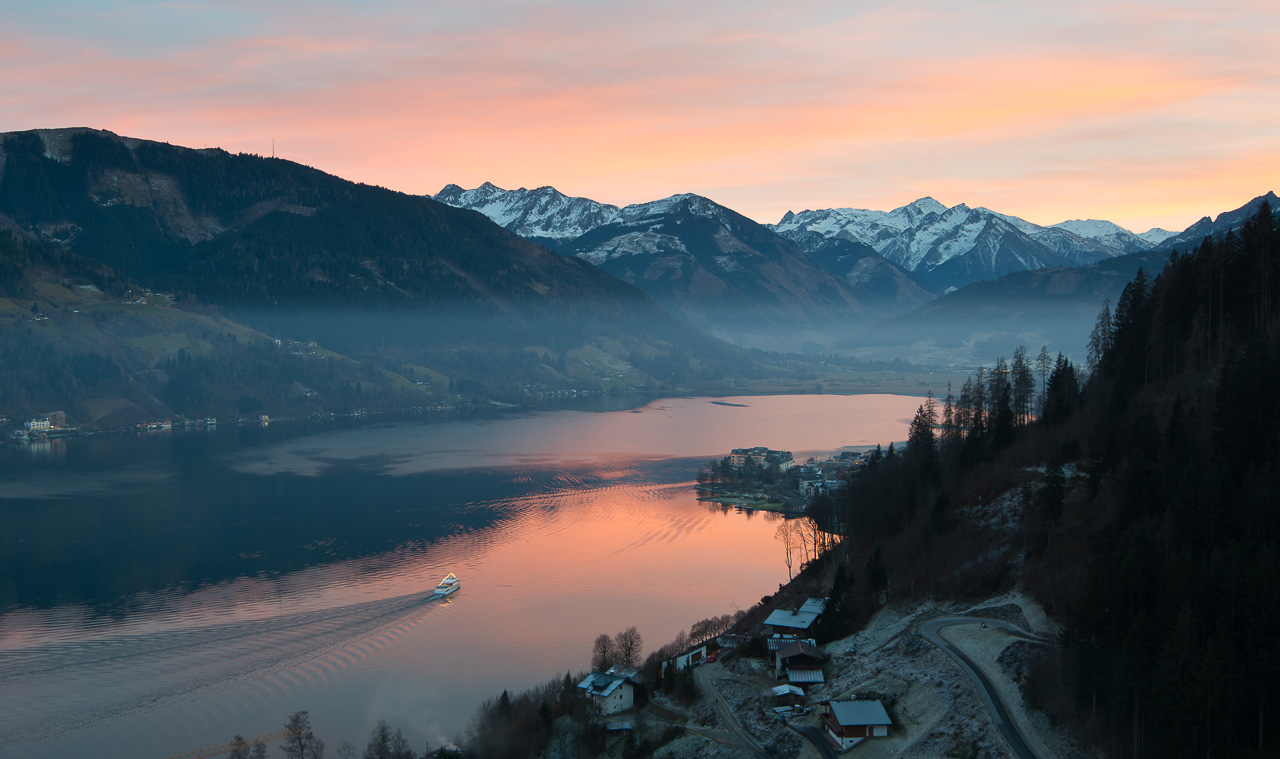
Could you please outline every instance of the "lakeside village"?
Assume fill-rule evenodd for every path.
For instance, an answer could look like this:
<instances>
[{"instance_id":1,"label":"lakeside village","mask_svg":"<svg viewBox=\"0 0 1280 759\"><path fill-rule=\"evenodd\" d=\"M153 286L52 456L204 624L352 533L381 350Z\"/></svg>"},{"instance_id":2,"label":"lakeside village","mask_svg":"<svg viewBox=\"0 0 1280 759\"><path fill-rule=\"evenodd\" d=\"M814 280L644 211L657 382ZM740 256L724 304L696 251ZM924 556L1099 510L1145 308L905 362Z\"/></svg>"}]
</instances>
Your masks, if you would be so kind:
<instances>
[{"instance_id":1,"label":"lakeside village","mask_svg":"<svg viewBox=\"0 0 1280 759\"><path fill-rule=\"evenodd\" d=\"M719 462L711 464L699 472L696 486L700 500L749 509L773 511L796 515L804 513L814 497L835 495L843 486L848 477L866 467L873 455L872 451L857 452L842 451L824 460L810 458L803 464L798 464L790 451L774 450L765 447L735 448Z\"/></svg>"},{"instance_id":2,"label":"lakeside village","mask_svg":"<svg viewBox=\"0 0 1280 759\"><path fill-rule=\"evenodd\" d=\"M904 756L992 757L1006 755L1008 738L987 714L984 698L995 698L1018 724L1036 726L1024 734L1038 755L1081 756L1080 746L1031 714L1018 691L1036 646L1051 636L1052 625L1037 604L1016 591L977 604L893 605L884 591L867 624L849 628L841 590L854 580L841 570L828 582L819 562L802 561L797 575L751 608L700 621L645 656L636 627L594 639L589 671L565 675L532 689L487 700L480 707L454 755L491 758L514 756L566 759L584 757L683 759L830 759L845 752L864 759L898 759ZM832 547L831 536L809 515L797 520L806 505L844 489L845 481L887 453L878 448L867 452L844 452L799 464L791 452L760 447L736 449L698 474L698 500L776 512L789 570L793 556ZM918 628L923 619L948 627L989 683L982 696L956 658ZM868 578L885 576L878 548L865 566Z\"/></svg>"},{"instance_id":3,"label":"lakeside village","mask_svg":"<svg viewBox=\"0 0 1280 759\"><path fill-rule=\"evenodd\" d=\"M641 661L639 635L634 628L595 639L590 671L537 691L540 706L527 694L507 695L479 709L465 753L479 756L540 755L548 759L567 759L583 755L628 758L654 756L670 759L747 756L796 758L832 756L872 739L900 744L904 729L890 715L900 694L891 688L849 688L856 651L868 644L855 636L839 641L836 651L825 651L818 641L832 632L823 621L830 599L814 596L814 581L797 577L753 609L699 621ZM812 499L839 491L848 477L867 466L875 452L842 451L826 459L798 463L791 452L758 447L737 449L700 471L696 487L700 500L797 516ZM535 708L543 710L539 739L526 735L524 743L509 731L522 721L520 711ZM506 741L486 737L505 734ZM555 719L561 711L571 720Z\"/></svg>"},{"instance_id":4,"label":"lakeside village","mask_svg":"<svg viewBox=\"0 0 1280 759\"><path fill-rule=\"evenodd\" d=\"M0 414L0 443L37 444L58 438L110 434L138 434L170 432L175 429L197 429L216 430L220 422L225 425L240 425L267 426L272 422L289 422L304 419L311 421L329 421L341 418L361 419L388 413L360 408L347 412L312 412L302 417L274 417L262 414L220 419L212 416L195 419L182 417L145 420L111 428L91 429L69 425L65 411L52 411L27 420L19 425L8 416ZM439 402L426 406L415 406L400 410L410 415L425 414L445 414L474 411L477 407L473 402L459 396L456 400ZM12 428L5 437L4 430ZM496 407L501 404L489 404Z\"/></svg>"},{"instance_id":5,"label":"lakeside village","mask_svg":"<svg viewBox=\"0 0 1280 759\"><path fill-rule=\"evenodd\" d=\"M66 412L58 410L27 420L21 426L12 430L8 437L10 443L35 443L63 437L115 433L148 433L167 432L175 429L192 428L217 429L220 419L211 416L200 419L189 419L184 417L147 420L108 429L90 430L68 425ZM224 424L268 426L273 418L265 414L256 414L250 416L221 420ZM354 418L364 418L370 413L363 408L341 415ZM340 415L330 413L308 415L312 419L334 419ZM0 415L0 429L13 423L8 416ZM294 418L278 418L274 421L293 421Z\"/></svg>"}]
</instances>

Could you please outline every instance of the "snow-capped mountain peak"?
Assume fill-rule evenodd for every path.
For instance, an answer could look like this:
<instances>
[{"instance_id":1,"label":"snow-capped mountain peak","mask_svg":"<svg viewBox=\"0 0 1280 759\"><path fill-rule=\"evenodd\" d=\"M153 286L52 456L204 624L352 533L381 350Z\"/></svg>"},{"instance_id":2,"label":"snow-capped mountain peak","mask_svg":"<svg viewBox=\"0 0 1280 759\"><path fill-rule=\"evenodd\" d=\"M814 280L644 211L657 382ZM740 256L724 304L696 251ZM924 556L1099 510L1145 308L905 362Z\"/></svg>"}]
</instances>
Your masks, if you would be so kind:
<instances>
[{"instance_id":1,"label":"snow-capped mountain peak","mask_svg":"<svg viewBox=\"0 0 1280 759\"><path fill-rule=\"evenodd\" d=\"M433 197L441 202L478 211L514 233L558 247L596 228L613 223L637 223L674 213L683 213L715 219L728 226L732 226L735 213L700 195L683 193L659 200L631 205L621 208L584 198L570 197L549 186L535 189L503 190L488 181L473 190L466 190L454 184L449 184Z\"/></svg>"},{"instance_id":2,"label":"snow-capped mountain peak","mask_svg":"<svg viewBox=\"0 0 1280 759\"><path fill-rule=\"evenodd\" d=\"M1082 231L1097 232L1099 239L1082 236L1068 226L1042 227L1022 219L961 203L949 208L929 196L888 212L842 208L789 214L772 229L802 246L824 239L844 239L868 245L886 259L930 279L937 287L962 286L978 279L991 279L1013 271L1054 266L1076 266L1147 248L1151 244L1109 223L1081 222L1075 226Z\"/></svg>"},{"instance_id":3,"label":"snow-capped mountain peak","mask_svg":"<svg viewBox=\"0 0 1280 759\"><path fill-rule=\"evenodd\" d=\"M1153 246L1158 246L1166 240L1176 235L1178 233L1160 228L1153 228L1136 236Z\"/></svg>"},{"instance_id":4,"label":"snow-capped mountain peak","mask_svg":"<svg viewBox=\"0 0 1280 759\"><path fill-rule=\"evenodd\" d=\"M659 200L626 206L622 210L622 218L627 221L633 221L680 211L684 211L699 216L714 216L721 208L708 199L695 194L685 193L675 195Z\"/></svg>"},{"instance_id":5,"label":"snow-capped mountain peak","mask_svg":"<svg viewBox=\"0 0 1280 759\"><path fill-rule=\"evenodd\" d=\"M1089 219L1091 220L1070 220L1051 225L1053 227L1066 230L1086 239L1095 239L1118 234L1132 234L1131 232L1110 221Z\"/></svg>"},{"instance_id":6,"label":"snow-capped mountain peak","mask_svg":"<svg viewBox=\"0 0 1280 759\"><path fill-rule=\"evenodd\" d=\"M930 196L926 196L896 210L901 211L908 209L922 217L932 213L942 213L948 210L946 206Z\"/></svg>"},{"instance_id":7,"label":"snow-capped mountain peak","mask_svg":"<svg viewBox=\"0 0 1280 759\"><path fill-rule=\"evenodd\" d=\"M579 197L570 197L549 186L533 189L504 190L488 181L473 190L465 190L455 184L449 184L433 197L440 202L481 212L500 225L517 234L532 239L541 240L553 245L573 239L596 227L621 220L621 210L614 206Z\"/></svg>"}]
</instances>

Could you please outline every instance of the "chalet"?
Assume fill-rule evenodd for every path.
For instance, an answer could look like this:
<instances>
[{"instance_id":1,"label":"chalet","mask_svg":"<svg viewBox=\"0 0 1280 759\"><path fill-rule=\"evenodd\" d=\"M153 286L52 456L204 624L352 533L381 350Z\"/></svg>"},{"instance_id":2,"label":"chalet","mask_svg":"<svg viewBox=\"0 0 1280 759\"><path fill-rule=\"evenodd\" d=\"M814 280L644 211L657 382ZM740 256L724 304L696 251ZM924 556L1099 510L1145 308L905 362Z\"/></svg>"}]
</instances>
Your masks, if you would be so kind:
<instances>
[{"instance_id":1,"label":"chalet","mask_svg":"<svg viewBox=\"0 0 1280 759\"><path fill-rule=\"evenodd\" d=\"M702 644L693 647L678 655L669 660L663 662L662 667L662 671L664 675L668 666L674 666L676 673L683 669L701 664L706 658L706 645Z\"/></svg>"},{"instance_id":2,"label":"chalet","mask_svg":"<svg viewBox=\"0 0 1280 759\"><path fill-rule=\"evenodd\" d=\"M821 612L777 609L766 618L764 624L772 628L773 632L777 634L790 634L794 635L808 631Z\"/></svg>"},{"instance_id":3,"label":"chalet","mask_svg":"<svg viewBox=\"0 0 1280 759\"><path fill-rule=\"evenodd\" d=\"M766 640L766 644L769 652L769 663L776 663L778 652L783 649L794 643L801 642L816 648L817 644L814 639L804 638L794 635L775 634Z\"/></svg>"},{"instance_id":4,"label":"chalet","mask_svg":"<svg viewBox=\"0 0 1280 759\"><path fill-rule=\"evenodd\" d=\"M776 655L775 674L780 678L792 668L810 669L816 667L820 669L826 658L821 650L807 642L794 642L779 650Z\"/></svg>"},{"instance_id":5,"label":"chalet","mask_svg":"<svg viewBox=\"0 0 1280 759\"><path fill-rule=\"evenodd\" d=\"M788 684L805 690L825 682L822 665L826 658L822 651L814 646L804 642L797 642L777 651L775 671L779 678L785 677Z\"/></svg>"},{"instance_id":6,"label":"chalet","mask_svg":"<svg viewBox=\"0 0 1280 759\"><path fill-rule=\"evenodd\" d=\"M576 687L584 690L601 715L609 715L632 708L634 704L634 684L627 678L606 673L592 672Z\"/></svg>"},{"instance_id":7,"label":"chalet","mask_svg":"<svg viewBox=\"0 0 1280 759\"><path fill-rule=\"evenodd\" d=\"M887 737L889 727L892 723L880 701L869 700L827 701L826 708L821 717L822 723L829 736L844 750L852 747L866 738L879 737Z\"/></svg>"},{"instance_id":8,"label":"chalet","mask_svg":"<svg viewBox=\"0 0 1280 759\"><path fill-rule=\"evenodd\" d=\"M716 637L716 643L722 648L727 648L731 649L740 647L747 642L747 636L735 634L725 633Z\"/></svg>"},{"instance_id":9,"label":"chalet","mask_svg":"<svg viewBox=\"0 0 1280 759\"><path fill-rule=\"evenodd\" d=\"M805 695L804 691L795 685L785 684L770 689L773 697L777 706L793 706L803 702Z\"/></svg>"}]
</instances>

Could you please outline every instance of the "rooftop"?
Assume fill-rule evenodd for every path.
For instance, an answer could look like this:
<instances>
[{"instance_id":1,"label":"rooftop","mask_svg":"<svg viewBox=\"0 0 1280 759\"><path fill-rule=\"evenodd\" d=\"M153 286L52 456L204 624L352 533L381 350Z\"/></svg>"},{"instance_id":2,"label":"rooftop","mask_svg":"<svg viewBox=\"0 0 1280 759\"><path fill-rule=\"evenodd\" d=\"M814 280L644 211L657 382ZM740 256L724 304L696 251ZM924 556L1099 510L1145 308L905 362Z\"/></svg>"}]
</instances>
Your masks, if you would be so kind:
<instances>
[{"instance_id":1,"label":"rooftop","mask_svg":"<svg viewBox=\"0 0 1280 759\"><path fill-rule=\"evenodd\" d=\"M879 725L891 725L892 723L880 701L876 700L851 700L849 701L830 701L829 706L833 716L838 724L844 726Z\"/></svg>"},{"instance_id":2,"label":"rooftop","mask_svg":"<svg viewBox=\"0 0 1280 759\"><path fill-rule=\"evenodd\" d=\"M604 674L617 677L634 682L639 682L641 679L641 671L635 667L629 667L618 665L614 665Z\"/></svg>"},{"instance_id":3,"label":"rooftop","mask_svg":"<svg viewBox=\"0 0 1280 759\"><path fill-rule=\"evenodd\" d=\"M613 694L623 683L627 682L626 678L599 672L591 672L577 687L594 696L607 697Z\"/></svg>"},{"instance_id":4,"label":"rooftop","mask_svg":"<svg viewBox=\"0 0 1280 759\"><path fill-rule=\"evenodd\" d=\"M779 608L769 615L763 624L775 627L784 627L798 629L808 629L820 614L816 612L784 610Z\"/></svg>"},{"instance_id":5,"label":"rooftop","mask_svg":"<svg viewBox=\"0 0 1280 759\"><path fill-rule=\"evenodd\" d=\"M777 655L779 659L787 659L796 656L802 655L821 660L826 658L823 652L814 646L802 641L797 641L779 650Z\"/></svg>"},{"instance_id":6,"label":"rooftop","mask_svg":"<svg viewBox=\"0 0 1280 759\"><path fill-rule=\"evenodd\" d=\"M793 635L782 635L776 634L767 639L767 646L769 651L776 652L796 642L803 642L812 646L817 646L816 640L812 639L800 638Z\"/></svg>"},{"instance_id":7,"label":"rooftop","mask_svg":"<svg viewBox=\"0 0 1280 759\"><path fill-rule=\"evenodd\" d=\"M821 683L825 682L823 670L819 668L808 668L794 667L787 670L787 678L788 682L793 684L798 683L806 684Z\"/></svg>"}]
</instances>

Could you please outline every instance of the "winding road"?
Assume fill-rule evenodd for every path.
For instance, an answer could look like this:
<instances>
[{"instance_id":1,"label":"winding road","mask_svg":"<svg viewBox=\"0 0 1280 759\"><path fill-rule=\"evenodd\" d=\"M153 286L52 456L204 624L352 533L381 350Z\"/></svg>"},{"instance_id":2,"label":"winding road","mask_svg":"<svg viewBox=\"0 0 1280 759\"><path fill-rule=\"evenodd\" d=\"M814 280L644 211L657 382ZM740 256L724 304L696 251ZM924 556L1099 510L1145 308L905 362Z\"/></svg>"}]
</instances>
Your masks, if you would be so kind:
<instances>
[{"instance_id":1,"label":"winding road","mask_svg":"<svg viewBox=\"0 0 1280 759\"><path fill-rule=\"evenodd\" d=\"M838 755L821 728L804 725L787 724L788 728L810 741L824 759L837 759Z\"/></svg>"},{"instance_id":2,"label":"winding road","mask_svg":"<svg viewBox=\"0 0 1280 759\"><path fill-rule=\"evenodd\" d=\"M699 665L694 670L694 678L700 690L709 697L711 705L731 737L745 754L761 759L771 759L771 755L763 750L759 743L749 734L738 719L733 709L715 683L715 679L722 671L720 663ZM720 738L712 735L706 735L713 739L728 743Z\"/></svg>"},{"instance_id":3,"label":"winding road","mask_svg":"<svg viewBox=\"0 0 1280 759\"><path fill-rule=\"evenodd\" d=\"M996 619L961 616L941 616L919 622L916 626L921 635L931 643L938 647L958 664L976 686L997 727L1013 752L1020 759L1039 759L1026 743L1003 702L988 677L969 656L943 637L942 632L945 628L962 625L980 625L990 630L1039 643L1050 643L1047 639L1026 633L1010 623Z\"/></svg>"}]
</instances>

